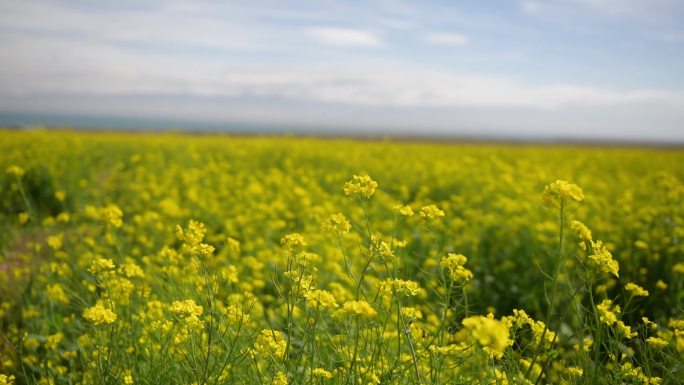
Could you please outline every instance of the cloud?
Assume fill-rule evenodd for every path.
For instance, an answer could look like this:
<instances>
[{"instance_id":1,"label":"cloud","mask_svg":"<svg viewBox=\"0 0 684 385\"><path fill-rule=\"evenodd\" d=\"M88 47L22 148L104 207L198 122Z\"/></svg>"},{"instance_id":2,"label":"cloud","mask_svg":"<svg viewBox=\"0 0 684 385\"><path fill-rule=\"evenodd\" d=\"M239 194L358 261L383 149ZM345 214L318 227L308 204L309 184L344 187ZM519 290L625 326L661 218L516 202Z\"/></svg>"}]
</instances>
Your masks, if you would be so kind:
<instances>
[{"instance_id":1,"label":"cloud","mask_svg":"<svg viewBox=\"0 0 684 385\"><path fill-rule=\"evenodd\" d=\"M577 16L618 20L632 22L643 22L660 24L666 21L678 21L684 9L684 4L679 0L543 0L519 0L518 4L523 12L531 15L560 17Z\"/></svg>"},{"instance_id":2,"label":"cloud","mask_svg":"<svg viewBox=\"0 0 684 385\"><path fill-rule=\"evenodd\" d=\"M340 46L350 46L373 47L382 45L382 40L374 34L368 31L359 29L330 27L319 27L317 28L311 28L306 30L307 34L317 41L326 44Z\"/></svg>"},{"instance_id":3,"label":"cloud","mask_svg":"<svg viewBox=\"0 0 684 385\"><path fill-rule=\"evenodd\" d=\"M428 43L433 45L452 46L463 46L467 45L470 41L469 37L465 35L456 33L432 33L425 35L424 39Z\"/></svg>"},{"instance_id":4,"label":"cloud","mask_svg":"<svg viewBox=\"0 0 684 385\"><path fill-rule=\"evenodd\" d=\"M684 105L683 93L643 89L621 91L603 87L564 83L543 85L532 85L511 77L467 74L417 68L395 63L357 65L349 64L335 64L323 65L303 64L286 66L282 64L260 65L227 65L219 60L188 58L169 61L165 56L135 54L121 48L54 38L37 41L27 38L0 36L0 43L5 49L0 54L0 59L4 64L0 76L0 95L88 94L95 95L183 95L199 97L261 97L308 102L370 106L461 108L466 107L508 108L549 110L573 106L585 106L630 105L649 102Z\"/></svg>"}]
</instances>

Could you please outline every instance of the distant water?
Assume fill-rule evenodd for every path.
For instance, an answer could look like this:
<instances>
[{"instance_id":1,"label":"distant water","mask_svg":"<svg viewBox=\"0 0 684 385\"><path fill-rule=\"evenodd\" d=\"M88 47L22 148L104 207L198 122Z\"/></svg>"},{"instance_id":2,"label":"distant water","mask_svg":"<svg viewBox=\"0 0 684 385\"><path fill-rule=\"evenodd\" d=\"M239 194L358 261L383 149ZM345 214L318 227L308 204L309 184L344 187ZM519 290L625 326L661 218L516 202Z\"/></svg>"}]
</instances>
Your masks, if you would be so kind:
<instances>
[{"instance_id":1,"label":"distant water","mask_svg":"<svg viewBox=\"0 0 684 385\"><path fill-rule=\"evenodd\" d=\"M156 130L179 129L191 131L218 131L239 132L250 131L262 133L277 131L276 127L268 127L249 124L207 122L169 119L159 119L132 117L95 116L64 115L58 114L28 114L6 113L0 112L0 126L9 127L33 127L37 126L54 127L65 127L87 129L103 129L148 130Z\"/></svg>"}]
</instances>

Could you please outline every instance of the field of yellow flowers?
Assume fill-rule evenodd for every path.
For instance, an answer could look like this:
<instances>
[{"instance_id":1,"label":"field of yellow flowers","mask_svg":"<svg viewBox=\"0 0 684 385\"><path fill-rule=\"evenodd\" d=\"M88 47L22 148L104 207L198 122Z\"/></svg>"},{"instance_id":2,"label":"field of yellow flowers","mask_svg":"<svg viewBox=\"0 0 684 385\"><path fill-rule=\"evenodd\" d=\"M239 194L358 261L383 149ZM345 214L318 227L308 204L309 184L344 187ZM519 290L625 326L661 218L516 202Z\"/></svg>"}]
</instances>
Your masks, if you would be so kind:
<instances>
[{"instance_id":1,"label":"field of yellow flowers","mask_svg":"<svg viewBox=\"0 0 684 385\"><path fill-rule=\"evenodd\" d=\"M227 384L679 384L684 379L684 151L671 149L597 148L353 141L284 137L238 137L213 135L88 133L0 130L0 384L171 384L204 385Z\"/></svg>"}]
</instances>

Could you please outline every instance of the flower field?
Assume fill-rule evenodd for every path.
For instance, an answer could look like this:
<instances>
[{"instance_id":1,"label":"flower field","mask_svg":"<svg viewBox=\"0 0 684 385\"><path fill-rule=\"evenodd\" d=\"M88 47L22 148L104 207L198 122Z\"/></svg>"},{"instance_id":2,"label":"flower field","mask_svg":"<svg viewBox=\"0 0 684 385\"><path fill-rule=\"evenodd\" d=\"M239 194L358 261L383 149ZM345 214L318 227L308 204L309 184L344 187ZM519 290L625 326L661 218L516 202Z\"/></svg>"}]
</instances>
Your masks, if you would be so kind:
<instances>
[{"instance_id":1,"label":"flower field","mask_svg":"<svg viewBox=\"0 0 684 385\"><path fill-rule=\"evenodd\" d=\"M341 384L684 384L684 150L656 149L334 140L289 137L18 131L0 132L0 385L13 384Z\"/></svg>"}]
</instances>

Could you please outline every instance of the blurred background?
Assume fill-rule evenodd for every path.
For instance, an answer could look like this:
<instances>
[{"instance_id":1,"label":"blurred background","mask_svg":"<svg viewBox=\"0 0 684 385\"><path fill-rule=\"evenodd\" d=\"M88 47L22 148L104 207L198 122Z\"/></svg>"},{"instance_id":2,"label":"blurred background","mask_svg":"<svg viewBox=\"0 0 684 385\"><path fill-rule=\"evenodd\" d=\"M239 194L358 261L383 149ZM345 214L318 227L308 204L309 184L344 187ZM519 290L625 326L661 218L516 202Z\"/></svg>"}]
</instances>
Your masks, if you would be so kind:
<instances>
[{"instance_id":1,"label":"blurred background","mask_svg":"<svg viewBox=\"0 0 684 385\"><path fill-rule=\"evenodd\" d=\"M551 140L684 143L684 1L674 0L421 1L382 0L366 1L158 1L152 0L92 1L3 0L0 9L0 125L17 127L41 125L84 128L218 130L236 133L285 133L343 136L520 140Z\"/></svg>"}]
</instances>

